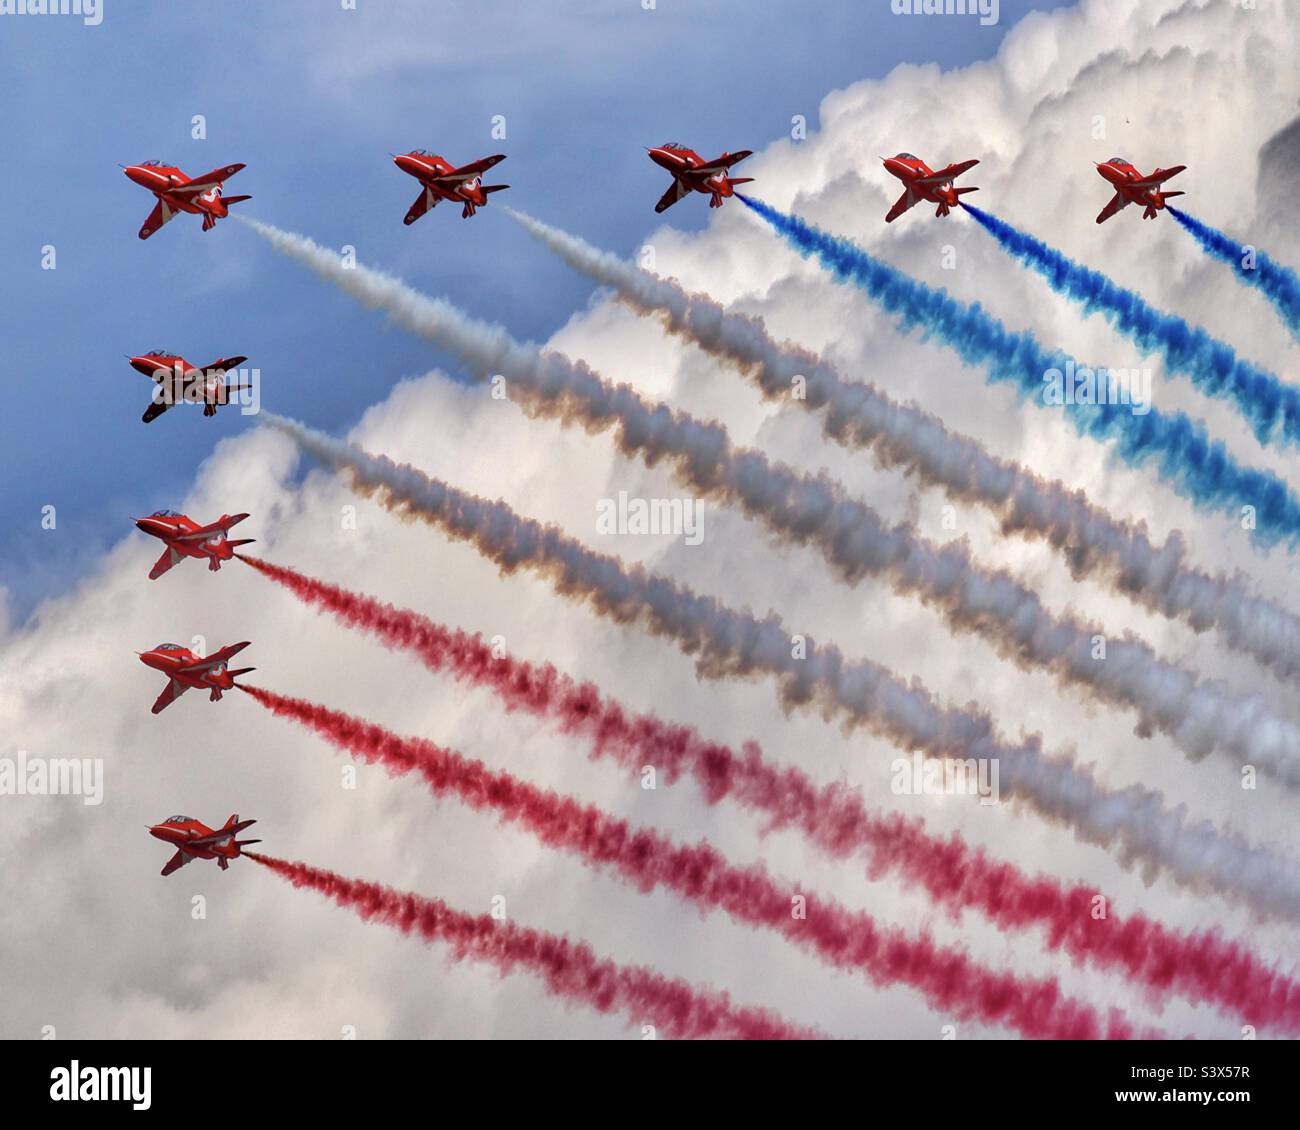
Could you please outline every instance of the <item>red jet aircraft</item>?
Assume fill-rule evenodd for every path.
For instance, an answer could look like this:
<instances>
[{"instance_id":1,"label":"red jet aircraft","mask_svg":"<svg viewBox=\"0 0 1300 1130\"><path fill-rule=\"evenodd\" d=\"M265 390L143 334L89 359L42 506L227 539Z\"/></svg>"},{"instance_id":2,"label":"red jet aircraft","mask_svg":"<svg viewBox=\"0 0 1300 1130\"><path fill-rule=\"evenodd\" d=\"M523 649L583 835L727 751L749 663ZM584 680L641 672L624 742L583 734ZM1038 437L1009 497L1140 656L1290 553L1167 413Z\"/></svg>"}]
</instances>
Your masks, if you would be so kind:
<instances>
[{"instance_id":1,"label":"red jet aircraft","mask_svg":"<svg viewBox=\"0 0 1300 1130\"><path fill-rule=\"evenodd\" d=\"M752 154L749 150L723 154L713 161L706 162L694 151L678 143L671 142L647 150L651 160L673 174L674 180L655 206L656 213L661 213L693 191L709 194L711 208L721 207L724 198L733 196L735 185L751 182L754 178L731 178L726 174L729 169Z\"/></svg>"},{"instance_id":2,"label":"red jet aircraft","mask_svg":"<svg viewBox=\"0 0 1300 1130\"><path fill-rule=\"evenodd\" d=\"M163 643L146 652L137 654L143 663L168 675L169 681L151 708L152 714L158 714L190 688L209 689L211 702L220 700L223 692L235 688L234 678L256 669L251 667L233 670L227 670L227 661L248 646L250 642L246 641L234 645L230 645L205 658L194 655L189 649L175 643Z\"/></svg>"},{"instance_id":3,"label":"red jet aircraft","mask_svg":"<svg viewBox=\"0 0 1300 1130\"><path fill-rule=\"evenodd\" d=\"M190 817L179 815L169 817L159 824L147 828L151 835L178 849L160 872L164 878L194 859L216 859L221 870L228 870L230 860L240 857L242 847L263 842L259 839L237 840L236 835L253 824L255 820L240 821L237 814L231 816L223 827L215 830Z\"/></svg>"},{"instance_id":4,"label":"red jet aircraft","mask_svg":"<svg viewBox=\"0 0 1300 1130\"><path fill-rule=\"evenodd\" d=\"M168 350L158 349L141 355L129 357L130 364L139 372L154 379L159 386L141 420L148 424L176 403L204 403L204 416L215 415L218 405L229 403L229 393L250 389L251 385L226 383L226 370L237 368L249 359L244 356L221 358L205 368L194 367L178 354Z\"/></svg>"},{"instance_id":5,"label":"red jet aircraft","mask_svg":"<svg viewBox=\"0 0 1300 1130\"><path fill-rule=\"evenodd\" d=\"M247 513L225 515L210 525L200 526L187 516L172 510L160 510L146 517L134 519L136 526L142 531L163 541L167 547L151 569L149 575L150 580L158 578L186 557L207 559L209 571L219 571L221 562L233 559L235 547L251 543L254 539L228 539L229 529L248 517Z\"/></svg>"},{"instance_id":6,"label":"red jet aircraft","mask_svg":"<svg viewBox=\"0 0 1300 1130\"><path fill-rule=\"evenodd\" d=\"M955 178L979 163L977 158L949 165L935 172L913 154L904 152L890 158L882 158L885 168L906 186L905 192L895 203L885 217L889 224L917 203L924 201L937 204L936 217L946 217L951 209L958 206L960 195L978 191L977 187L954 188L952 183Z\"/></svg>"},{"instance_id":7,"label":"red jet aircraft","mask_svg":"<svg viewBox=\"0 0 1300 1130\"><path fill-rule=\"evenodd\" d=\"M453 166L441 156L422 149L417 149L408 153L394 156L394 163L403 171L416 178L422 184L422 192L409 209L403 221L406 226L413 223L442 200L446 200L462 204L462 218L468 218L488 203L488 194L508 189L510 185L482 185L481 174L505 159L505 155L499 154L483 158L459 168Z\"/></svg>"},{"instance_id":8,"label":"red jet aircraft","mask_svg":"<svg viewBox=\"0 0 1300 1130\"><path fill-rule=\"evenodd\" d=\"M1125 207L1132 203L1144 205L1143 219L1154 219L1158 211L1164 208L1166 199L1186 194L1180 191L1160 192L1158 186L1187 168L1184 164L1167 169L1156 169L1149 177L1143 177L1131 163L1122 157L1113 157L1106 162L1097 165L1098 173L1116 188L1115 195L1096 218L1096 223L1103 223Z\"/></svg>"},{"instance_id":9,"label":"red jet aircraft","mask_svg":"<svg viewBox=\"0 0 1300 1130\"><path fill-rule=\"evenodd\" d=\"M141 164L122 168L129 179L153 193L158 201L138 233L140 240L146 240L180 212L202 215L204 232L214 227L217 219L227 217L229 205L250 199L247 194L222 198L221 187L224 181L246 167L243 163L232 164L192 179L175 167L156 161L146 161Z\"/></svg>"}]
</instances>

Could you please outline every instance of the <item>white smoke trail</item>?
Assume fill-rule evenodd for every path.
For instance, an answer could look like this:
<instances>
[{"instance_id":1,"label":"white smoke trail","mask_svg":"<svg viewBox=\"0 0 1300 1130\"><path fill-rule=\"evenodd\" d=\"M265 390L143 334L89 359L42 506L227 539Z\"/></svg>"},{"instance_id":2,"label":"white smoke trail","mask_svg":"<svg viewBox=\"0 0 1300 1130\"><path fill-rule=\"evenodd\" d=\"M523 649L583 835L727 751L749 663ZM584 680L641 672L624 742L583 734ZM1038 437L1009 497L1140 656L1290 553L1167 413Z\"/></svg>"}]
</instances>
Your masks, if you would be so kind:
<instances>
[{"instance_id":1,"label":"white smoke trail","mask_svg":"<svg viewBox=\"0 0 1300 1130\"><path fill-rule=\"evenodd\" d=\"M1232 648L1249 655L1285 680L1300 675L1300 619L1279 605L1254 595L1242 575L1210 574L1188 563L1185 545L1177 532L1161 546L1153 545L1144 526L1118 520L1060 482L1044 480L1025 467L991 454L973 439L950 431L940 419L911 404L898 403L870 383L848 380L825 360L788 342L774 341L761 319L725 310L715 300L653 275L566 232L505 206L500 209L576 270L615 290L619 298L640 313L660 316L667 329L740 368L769 399L789 402L792 378L803 376L807 395L798 402L814 412L823 409L823 433L849 448L870 448L881 463L916 475L923 482L943 488L951 497L987 506L1001 521L1004 532L1018 531L1041 538L1060 550L1076 579L1096 575L1148 608L1200 631L1215 628Z\"/></svg>"},{"instance_id":2,"label":"white smoke trail","mask_svg":"<svg viewBox=\"0 0 1300 1130\"><path fill-rule=\"evenodd\" d=\"M843 579L854 584L866 575L884 576L900 592L914 595L940 610L954 627L976 632L1022 666L1047 668L1065 682L1088 689L1104 701L1137 708L1142 733L1155 728L1167 733L1188 755L1199 759L1218 749L1295 787L1300 787L1300 727L1273 714L1260 696L1240 696L1223 682L1200 680L1194 673L1157 658L1151 647L1129 633L1106 641L1104 657L1094 649L1103 631L1068 614L1054 616L1034 593L1005 570L983 570L971 558L965 543L933 544L907 524L886 526L881 516L824 474L811 476L772 462L759 450L733 448L723 426L644 401L629 385L612 386L582 363L514 341L503 329L472 320L450 304L423 296L396 279L343 259L308 239L248 221L273 244L370 306L386 308L398 323L459 354L476 372L503 374L514 398L522 397L534 410L598 427L617 427L621 449L651 462L667 459L690 487L738 506L788 540L815 546Z\"/></svg>"},{"instance_id":3,"label":"white smoke trail","mask_svg":"<svg viewBox=\"0 0 1300 1130\"><path fill-rule=\"evenodd\" d=\"M909 683L869 659L847 659L836 646L807 640L801 649L774 612L760 620L662 576L593 551L557 529L520 516L505 504L461 491L410 466L399 464L264 410L259 419L291 437L303 451L350 478L354 490L377 499L400 516L417 518L470 545L508 574L525 567L547 578L562 595L581 600L620 624L634 624L673 641L696 661L701 678L767 674L777 681L786 707L810 703L853 724L865 725L905 748L933 756L997 759L1002 790L1046 818L1067 823L1079 840L1111 849L1126 866L1139 867L1148 878L1162 870L1182 884L1244 901L1259 912L1300 921L1300 873L1289 863L1202 819L1193 821L1182 807L1170 811L1159 793L1139 785L1111 790L1067 756L1046 754L1036 736L1013 745L1000 737L986 712L942 706L915 680Z\"/></svg>"}]
</instances>

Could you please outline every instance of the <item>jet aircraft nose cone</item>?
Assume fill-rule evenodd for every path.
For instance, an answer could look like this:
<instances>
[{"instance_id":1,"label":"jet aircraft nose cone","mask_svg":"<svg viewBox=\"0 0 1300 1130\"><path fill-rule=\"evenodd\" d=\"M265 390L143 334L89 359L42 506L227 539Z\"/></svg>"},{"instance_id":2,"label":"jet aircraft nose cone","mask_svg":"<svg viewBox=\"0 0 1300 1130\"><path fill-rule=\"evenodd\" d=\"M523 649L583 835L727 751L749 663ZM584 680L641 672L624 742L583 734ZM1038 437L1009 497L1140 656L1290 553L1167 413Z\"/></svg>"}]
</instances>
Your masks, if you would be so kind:
<instances>
[{"instance_id":1,"label":"jet aircraft nose cone","mask_svg":"<svg viewBox=\"0 0 1300 1130\"><path fill-rule=\"evenodd\" d=\"M156 360L143 355L129 357L130 365L138 372L144 375L152 377L159 369L164 367Z\"/></svg>"}]
</instances>

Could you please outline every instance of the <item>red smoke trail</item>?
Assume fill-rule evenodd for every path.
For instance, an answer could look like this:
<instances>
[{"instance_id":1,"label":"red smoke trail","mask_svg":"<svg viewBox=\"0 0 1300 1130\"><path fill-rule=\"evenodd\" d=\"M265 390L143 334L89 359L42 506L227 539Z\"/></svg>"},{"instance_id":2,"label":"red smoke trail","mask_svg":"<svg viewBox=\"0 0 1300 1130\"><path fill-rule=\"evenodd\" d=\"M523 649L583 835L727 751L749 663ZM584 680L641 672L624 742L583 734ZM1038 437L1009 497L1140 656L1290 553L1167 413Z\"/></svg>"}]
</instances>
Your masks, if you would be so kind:
<instances>
[{"instance_id":1,"label":"red smoke trail","mask_svg":"<svg viewBox=\"0 0 1300 1130\"><path fill-rule=\"evenodd\" d=\"M521 966L544 979L550 992L568 1002L585 1004L603 1013L624 1012L634 1023L649 1022L672 1038L794 1039L819 1037L820 1033L791 1024L769 1010L734 1006L725 992L695 986L642 967L621 965L596 955L588 943L458 910L445 902L346 877L299 862L290 862L251 852L243 853L299 887L310 887L369 921L377 921L408 933L417 932L426 942L447 942L457 960L471 958L492 963L505 974Z\"/></svg>"},{"instance_id":2,"label":"red smoke trail","mask_svg":"<svg viewBox=\"0 0 1300 1130\"><path fill-rule=\"evenodd\" d=\"M243 684L240 688L276 714L312 728L333 745L369 762L383 765L391 774L419 772L436 796L452 793L475 810L493 810L503 819L523 825L546 846L578 853L589 863L613 868L624 880L645 891L661 885L707 909L722 910L738 921L774 930L792 942L809 948L835 968L862 971L875 985L905 984L920 991L934 1008L957 1019L1009 1026L1029 1038L1121 1039L1160 1034L1136 1032L1116 1009L1103 1020L1092 1007L1065 996L1056 981L993 972L975 963L965 952L937 945L932 939L878 926L872 918L771 876L762 865L735 867L710 844L681 845L651 829L634 826L593 806L539 787L422 739L400 736L380 726L320 705Z\"/></svg>"},{"instance_id":3,"label":"red smoke trail","mask_svg":"<svg viewBox=\"0 0 1300 1130\"><path fill-rule=\"evenodd\" d=\"M1116 917L1107 903L1105 919L1093 917L1096 889L1025 872L969 846L956 834L944 840L927 834L920 820L868 811L857 792L841 784L819 786L798 768L773 766L752 741L739 750L703 738L691 727L666 723L651 714L633 714L588 682L580 684L548 663L534 664L494 652L481 637L445 627L415 613L245 555L242 559L307 603L330 612L348 626L372 633L386 645L414 653L432 670L495 691L509 711L524 710L592 743L593 755L610 756L634 773L650 763L672 781L689 772L711 804L727 797L769 818L771 828L793 827L830 856L865 855L872 878L892 873L919 885L954 914L967 909L979 911L1002 931L1043 928L1047 944L1079 960L1117 971L1152 990L1206 1002L1253 1025L1291 1035L1300 1034L1300 986L1240 943L1223 938L1218 931L1178 932L1142 914Z\"/></svg>"}]
</instances>

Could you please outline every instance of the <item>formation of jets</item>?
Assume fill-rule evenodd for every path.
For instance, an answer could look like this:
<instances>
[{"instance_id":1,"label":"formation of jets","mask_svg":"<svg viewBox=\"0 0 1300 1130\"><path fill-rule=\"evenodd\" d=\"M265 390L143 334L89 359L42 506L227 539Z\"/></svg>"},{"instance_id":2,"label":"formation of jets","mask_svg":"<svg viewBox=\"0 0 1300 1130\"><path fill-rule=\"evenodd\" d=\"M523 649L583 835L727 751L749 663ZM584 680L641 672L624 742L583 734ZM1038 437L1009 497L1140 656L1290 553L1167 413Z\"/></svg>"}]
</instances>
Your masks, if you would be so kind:
<instances>
[{"instance_id":1,"label":"formation of jets","mask_svg":"<svg viewBox=\"0 0 1300 1130\"><path fill-rule=\"evenodd\" d=\"M155 195L156 205L138 235L146 240L180 211L202 215L205 232L228 213L229 205L252 198L246 195L222 197L223 182L246 167L239 162L191 179L175 167L150 160L137 165L123 167L126 176ZM391 156L397 167L420 182L420 194L406 212L402 223L409 226L442 201L460 204L462 218L468 219L488 203L489 195L511 187L505 184L485 185L481 177L507 157L497 153L458 167L429 150L419 148ZM672 175L672 182L653 208L659 214L692 193L708 195L710 208L716 208L735 193L735 186L751 182L753 177L731 177L730 170L753 151L725 152L711 161L681 143L669 142L646 150L651 160ZM980 162L976 158L933 169L914 154L903 152L882 159L886 170L904 184L904 191L884 218L889 224L919 202L935 203L937 217L947 216L965 194L979 190L974 186L955 187L954 180ZM1184 193L1160 191L1163 183L1187 167L1179 165L1143 176L1127 159L1115 157L1097 165L1098 173L1115 187L1115 195L1096 219L1100 224L1131 203L1142 204L1144 219L1154 218L1167 199Z\"/></svg>"},{"instance_id":2,"label":"formation of jets","mask_svg":"<svg viewBox=\"0 0 1300 1130\"><path fill-rule=\"evenodd\" d=\"M159 873L166 877L194 859L215 859L222 871L229 869L229 861L240 856L244 847L261 842L260 839L236 840L238 834L256 822L252 820L240 821L236 813L220 829L213 829L188 816L176 815L148 828L149 834L177 849Z\"/></svg>"},{"instance_id":3,"label":"formation of jets","mask_svg":"<svg viewBox=\"0 0 1300 1130\"><path fill-rule=\"evenodd\" d=\"M200 215L205 232L229 213L229 206L252 197L221 195L224 182L246 167L238 162L191 179L174 166L150 161L123 168L126 176L155 195L155 205L138 234L145 241L180 212ZM397 167L420 182L420 193L402 220L408 226L443 201L459 204L466 220L487 204L491 194L508 189L508 184L484 185L481 177L506 157L495 153L458 167L427 149L415 149L392 157ZM248 360L242 356L222 358L203 368L195 367L174 351L155 350L128 358L133 368L156 381L155 394L142 419L147 424L179 401L202 403L209 417L236 392L251 386L227 384L227 373ZM185 558L205 559L214 573L251 539L229 539L230 529L250 515L225 515L205 526L174 510L159 510L133 521L141 531L162 541L165 548L149 572L150 580L159 578ZM223 647L207 658L175 643L164 643L138 655L144 664L167 675L168 682L150 709L157 715L188 689L208 689L210 701L216 701L253 667L230 670L227 663L249 645L247 641ZM671 142L646 150L651 160L671 174L672 182L653 208L659 214L692 193L708 195L710 208L718 208L752 177L730 177L730 169L751 155L751 151L726 152L710 161L680 143ZM933 170L915 154L902 152L882 159L885 169L902 183L905 189L884 218L890 224L921 201L936 205L936 217L946 217L975 186L955 187L954 180L980 162L972 158ZM165 877L194 859L215 859L223 871L253 840L238 840L235 836L256 821L242 821L234 814L219 830L186 816L174 816L148 829L151 835L177 848L161 873ZM1187 167L1180 165L1144 176L1125 158L1116 157L1097 165L1098 173L1114 187L1116 193L1095 220L1100 225L1131 203L1142 205L1144 219L1153 219L1169 199L1184 193L1163 191L1161 185Z\"/></svg>"}]
</instances>

